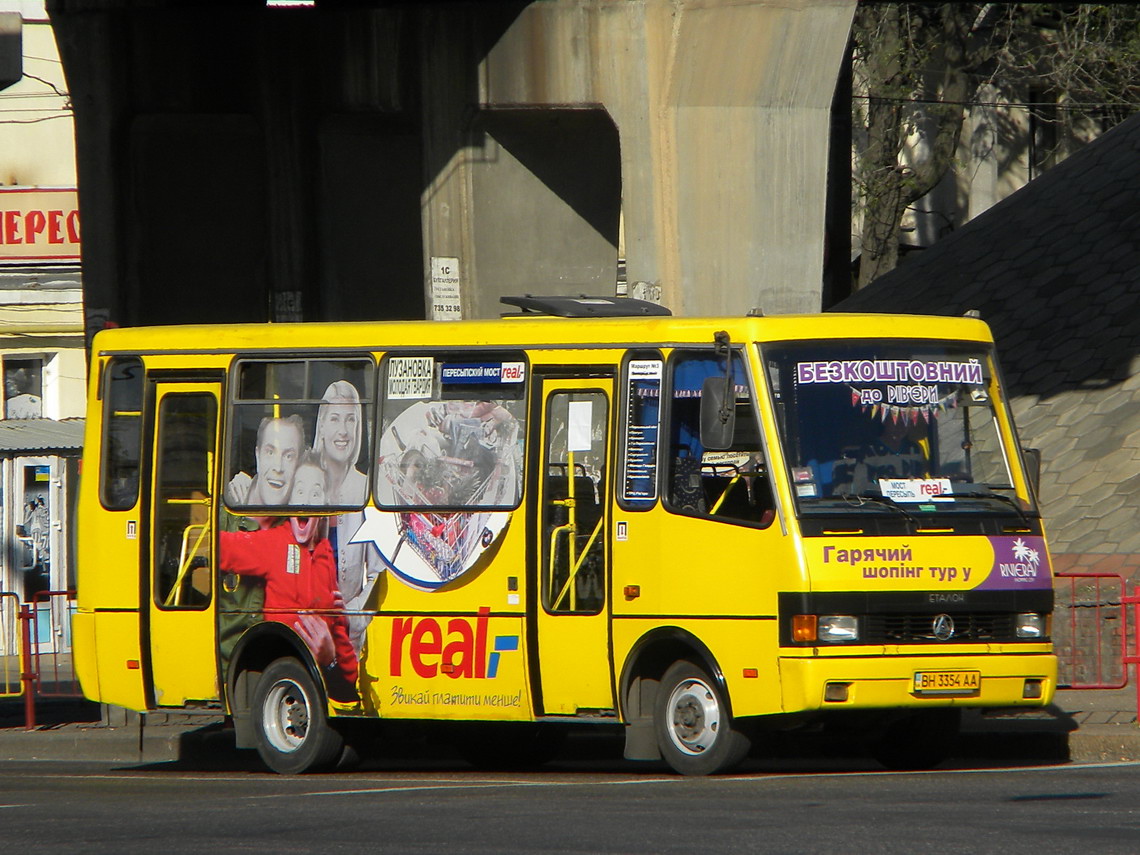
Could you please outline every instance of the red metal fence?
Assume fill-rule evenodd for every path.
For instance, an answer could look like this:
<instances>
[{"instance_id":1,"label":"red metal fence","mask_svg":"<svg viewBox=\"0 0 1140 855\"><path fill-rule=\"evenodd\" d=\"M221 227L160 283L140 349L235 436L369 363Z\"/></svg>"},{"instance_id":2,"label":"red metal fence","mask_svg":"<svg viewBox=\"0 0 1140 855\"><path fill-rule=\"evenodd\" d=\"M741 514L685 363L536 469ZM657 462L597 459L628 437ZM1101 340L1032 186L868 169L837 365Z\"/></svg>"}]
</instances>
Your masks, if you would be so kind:
<instances>
[{"instance_id":1,"label":"red metal fence","mask_svg":"<svg viewBox=\"0 0 1140 855\"><path fill-rule=\"evenodd\" d=\"M1118 574L1090 572L1056 573L1055 582L1055 603L1052 632L1055 650L1059 661L1059 686L1072 689L1120 689L1128 684L1128 675L1125 660L1129 635L1124 579Z\"/></svg>"},{"instance_id":2,"label":"red metal fence","mask_svg":"<svg viewBox=\"0 0 1140 855\"><path fill-rule=\"evenodd\" d=\"M1140 585L1135 585L1131 594L1121 598L1124 605L1126 620L1130 619L1128 609L1131 605L1131 651L1126 647L1124 653L1123 661L1125 670L1130 663L1136 668L1136 677L1137 705L1140 710Z\"/></svg>"},{"instance_id":3,"label":"red metal fence","mask_svg":"<svg viewBox=\"0 0 1140 855\"><path fill-rule=\"evenodd\" d=\"M25 729L35 728L35 701L37 697L81 697L82 693L72 667L71 646L71 616L74 605L75 591L46 591L35 595L30 603L21 603L16 593L0 592L0 698L24 698Z\"/></svg>"},{"instance_id":4,"label":"red metal fence","mask_svg":"<svg viewBox=\"0 0 1140 855\"><path fill-rule=\"evenodd\" d=\"M1112 573L1056 573L1053 633L1054 645L1059 661L1059 683L1062 687L1076 689L1117 689L1125 687L1129 682L1128 667L1135 667L1134 682L1140 707L1140 585L1134 585L1130 595L1123 577Z\"/></svg>"}]
</instances>

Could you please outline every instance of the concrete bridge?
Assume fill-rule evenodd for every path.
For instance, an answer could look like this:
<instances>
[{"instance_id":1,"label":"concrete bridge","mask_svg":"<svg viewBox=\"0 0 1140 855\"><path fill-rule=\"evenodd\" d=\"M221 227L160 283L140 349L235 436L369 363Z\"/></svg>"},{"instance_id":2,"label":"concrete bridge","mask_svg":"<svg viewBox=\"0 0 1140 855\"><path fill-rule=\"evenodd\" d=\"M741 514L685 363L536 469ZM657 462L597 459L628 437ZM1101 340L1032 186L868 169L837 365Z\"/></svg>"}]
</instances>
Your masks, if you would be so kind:
<instances>
[{"instance_id":1,"label":"concrete bridge","mask_svg":"<svg viewBox=\"0 0 1140 855\"><path fill-rule=\"evenodd\" d=\"M831 111L855 0L543 0L539 2L359 2L320 0L301 8L263 2L179 2L175 0L49 0L49 8L74 102L89 330L111 321L121 324L497 316L502 294L613 293L623 286L683 314L818 311L825 258L825 211ZM839 172L848 170L849 152L838 150ZM847 198L840 229L846 237Z\"/></svg>"}]
</instances>

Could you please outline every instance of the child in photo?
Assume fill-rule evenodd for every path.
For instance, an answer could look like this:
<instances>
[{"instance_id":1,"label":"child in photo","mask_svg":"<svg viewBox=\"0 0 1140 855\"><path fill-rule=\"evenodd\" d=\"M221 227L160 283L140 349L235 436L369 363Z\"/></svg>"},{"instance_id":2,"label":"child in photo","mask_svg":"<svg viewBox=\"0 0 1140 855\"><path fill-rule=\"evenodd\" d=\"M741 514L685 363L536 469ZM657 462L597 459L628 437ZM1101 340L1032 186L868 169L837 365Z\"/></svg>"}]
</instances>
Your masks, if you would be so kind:
<instances>
[{"instance_id":1,"label":"child in photo","mask_svg":"<svg viewBox=\"0 0 1140 855\"><path fill-rule=\"evenodd\" d=\"M339 701L352 701L358 698L355 688L358 672L357 656L349 637L343 599L338 590L334 555L324 534L325 519L314 516L293 516L286 523L249 532L219 532L219 554L221 571L261 579L264 584L264 618L290 625L308 645L325 678L330 697ZM327 477L315 454L306 450L300 458L294 472L288 505L326 505Z\"/></svg>"}]
</instances>

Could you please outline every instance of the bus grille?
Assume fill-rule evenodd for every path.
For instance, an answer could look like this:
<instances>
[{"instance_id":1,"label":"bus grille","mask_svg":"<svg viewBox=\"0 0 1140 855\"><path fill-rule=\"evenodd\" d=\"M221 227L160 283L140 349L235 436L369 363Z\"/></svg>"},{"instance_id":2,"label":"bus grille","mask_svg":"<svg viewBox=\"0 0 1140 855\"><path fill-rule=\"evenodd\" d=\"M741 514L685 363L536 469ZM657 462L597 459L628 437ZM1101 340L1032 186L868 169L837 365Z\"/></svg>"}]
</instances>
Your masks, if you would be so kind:
<instances>
[{"instance_id":1,"label":"bus grille","mask_svg":"<svg viewBox=\"0 0 1140 855\"><path fill-rule=\"evenodd\" d=\"M933 643L1009 642L1026 641L1016 636L1016 615L1006 612L977 612L951 614L955 630L949 639L939 639L934 633L935 615L928 613L864 615L860 642L865 643Z\"/></svg>"}]
</instances>

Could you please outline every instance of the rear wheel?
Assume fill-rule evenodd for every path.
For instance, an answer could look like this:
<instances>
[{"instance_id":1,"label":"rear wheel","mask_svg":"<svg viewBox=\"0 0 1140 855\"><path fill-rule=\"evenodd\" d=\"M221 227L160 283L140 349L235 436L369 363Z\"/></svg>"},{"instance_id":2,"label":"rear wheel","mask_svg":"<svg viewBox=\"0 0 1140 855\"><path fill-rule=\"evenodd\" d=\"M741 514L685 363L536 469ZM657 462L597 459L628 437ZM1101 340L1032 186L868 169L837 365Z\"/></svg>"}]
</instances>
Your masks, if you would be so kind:
<instances>
[{"instance_id":1,"label":"rear wheel","mask_svg":"<svg viewBox=\"0 0 1140 855\"><path fill-rule=\"evenodd\" d=\"M256 732L258 752L265 764L273 771L284 774L296 774L330 768L340 758L344 739L329 725L324 699L308 671L297 659L286 657L273 661L261 675L254 693L252 714Z\"/></svg>"},{"instance_id":2,"label":"rear wheel","mask_svg":"<svg viewBox=\"0 0 1140 855\"><path fill-rule=\"evenodd\" d=\"M726 700L718 686L701 667L687 660L681 660L670 666L660 682L654 715L658 746L663 757L673 770L686 775L706 775L728 770L737 765L747 754L751 744L748 737L737 728L728 710Z\"/></svg>"}]
</instances>

